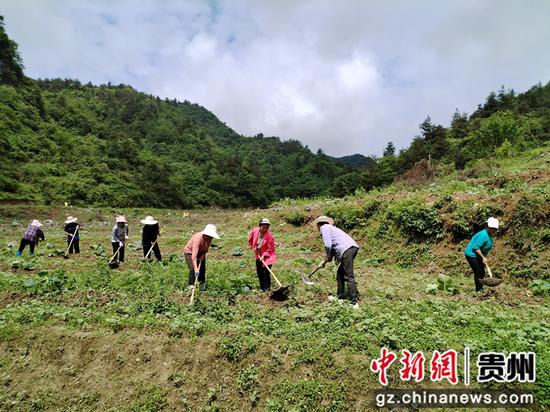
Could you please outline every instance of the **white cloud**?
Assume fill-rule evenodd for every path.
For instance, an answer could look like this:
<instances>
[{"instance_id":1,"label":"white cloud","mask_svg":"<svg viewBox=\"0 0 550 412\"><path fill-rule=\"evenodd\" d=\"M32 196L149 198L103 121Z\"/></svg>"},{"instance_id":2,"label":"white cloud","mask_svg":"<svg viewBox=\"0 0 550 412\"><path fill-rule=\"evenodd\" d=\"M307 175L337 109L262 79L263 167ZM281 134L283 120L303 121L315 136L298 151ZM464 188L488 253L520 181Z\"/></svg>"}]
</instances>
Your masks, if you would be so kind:
<instances>
[{"instance_id":1,"label":"white cloud","mask_svg":"<svg viewBox=\"0 0 550 412\"><path fill-rule=\"evenodd\" d=\"M540 81L550 81L550 53L544 53L550 41L550 26L546 21L550 11L550 3L544 0L532 0L527 8L512 0L470 0L461 2L348 0L336 3L330 0L279 1L255 0L204 1L200 0L136 1L35 0L31 4L17 0L4 0L3 7L8 32L18 43L29 75L33 77L73 77L82 81L126 83L140 90L165 97L191 100L205 106L236 131L249 135L260 133L298 139L313 149L321 148L329 154L380 153L390 139L399 147L405 147L418 131L418 125L429 113L434 121L447 124L455 108L470 112L492 91L503 85L521 91Z\"/></svg>"}]
</instances>

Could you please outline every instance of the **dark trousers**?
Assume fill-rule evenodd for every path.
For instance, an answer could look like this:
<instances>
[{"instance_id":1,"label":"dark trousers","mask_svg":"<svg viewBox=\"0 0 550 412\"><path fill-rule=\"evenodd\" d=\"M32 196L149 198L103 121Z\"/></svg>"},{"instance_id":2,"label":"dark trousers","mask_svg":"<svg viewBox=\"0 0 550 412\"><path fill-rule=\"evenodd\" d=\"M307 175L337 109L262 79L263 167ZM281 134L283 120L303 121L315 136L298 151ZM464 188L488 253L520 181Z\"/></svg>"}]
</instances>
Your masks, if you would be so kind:
<instances>
[{"instance_id":1,"label":"dark trousers","mask_svg":"<svg viewBox=\"0 0 550 412\"><path fill-rule=\"evenodd\" d=\"M268 270L264 265L261 260L257 259L256 262L256 270L259 281L261 291L266 291L270 289L271 287L271 279L270 274ZM268 266L271 270L272 265L268 265Z\"/></svg>"},{"instance_id":2,"label":"dark trousers","mask_svg":"<svg viewBox=\"0 0 550 412\"><path fill-rule=\"evenodd\" d=\"M465 256L474 274L474 280L475 284L476 292L483 290L483 285L482 280L485 276L485 268L483 264L483 260L478 257Z\"/></svg>"},{"instance_id":3,"label":"dark trousers","mask_svg":"<svg viewBox=\"0 0 550 412\"><path fill-rule=\"evenodd\" d=\"M339 299L343 299L345 294L345 282L349 283L348 284L350 299L353 304L357 303L357 291L353 268L353 263L358 251L358 247L351 247L343 253L341 261L337 271L337 294Z\"/></svg>"},{"instance_id":4,"label":"dark trousers","mask_svg":"<svg viewBox=\"0 0 550 412\"><path fill-rule=\"evenodd\" d=\"M35 243L34 241L30 241L26 239L22 238L21 241L20 246L18 250L19 253L21 254L26 246L27 245L29 245L30 253L32 254L34 253Z\"/></svg>"},{"instance_id":5,"label":"dark trousers","mask_svg":"<svg viewBox=\"0 0 550 412\"><path fill-rule=\"evenodd\" d=\"M196 263L201 266L199 270L200 274L198 280L200 286L200 290L202 291L206 290L205 274L206 270L206 264L205 257L202 261L202 264L200 260ZM195 283L195 277L192 259L192 255L187 253L185 255L185 259L189 269L189 273L188 284L193 286Z\"/></svg>"},{"instance_id":6,"label":"dark trousers","mask_svg":"<svg viewBox=\"0 0 550 412\"><path fill-rule=\"evenodd\" d=\"M68 242L69 254L75 253L78 254L80 253L79 243L79 239L74 239L71 245L71 238L70 236L67 240Z\"/></svg>"},{"instance_id":7,"label":"dark trousers","mask_svg":"<svg viewBox=\"0 0 550 412\"><path fill-rule=\"evenodd\" d=\"M142 239L143 253L144 257L149 253L149 258L150 260L151 256L151 252L150 254L149 252L153 243L156 241L152 241L147 239ZM158 261L161 261L161 255L160 250L158 243L158 242L154 244L152 252L155 256Z\"/></svg>"},{"instance_id":8,"label":"dark trousers","mask_svg":"<svg viewBox=\"0 0 550 412\"><path fill-rule=\"evenodd\" d=\"M118 254L118 256L115 256L115 260L122 262L124 261L124 256L125 248L124 246L120 246L120 250L119 247L119 243L117 242L112 242L113 254L114 254L119 250Z\"/></svg>"}]
</instances>

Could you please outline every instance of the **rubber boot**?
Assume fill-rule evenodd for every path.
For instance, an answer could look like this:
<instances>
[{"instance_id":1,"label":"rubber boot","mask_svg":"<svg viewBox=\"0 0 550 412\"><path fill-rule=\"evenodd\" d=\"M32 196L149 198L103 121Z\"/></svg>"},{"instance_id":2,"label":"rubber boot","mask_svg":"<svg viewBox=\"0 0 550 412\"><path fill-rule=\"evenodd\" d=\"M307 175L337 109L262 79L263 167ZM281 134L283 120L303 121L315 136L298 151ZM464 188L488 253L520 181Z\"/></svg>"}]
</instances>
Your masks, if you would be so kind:
<instances>
[{"instance_id":1,"label":"rubber boot","mask_svg":"<svg viewBox=\"0 0 550 412\"><path fill-rule=\"evenodd\" d=\"M18 250L16 253L16 257L20 257L21 255L21 251Z\"/></svg>"}]
</instances>

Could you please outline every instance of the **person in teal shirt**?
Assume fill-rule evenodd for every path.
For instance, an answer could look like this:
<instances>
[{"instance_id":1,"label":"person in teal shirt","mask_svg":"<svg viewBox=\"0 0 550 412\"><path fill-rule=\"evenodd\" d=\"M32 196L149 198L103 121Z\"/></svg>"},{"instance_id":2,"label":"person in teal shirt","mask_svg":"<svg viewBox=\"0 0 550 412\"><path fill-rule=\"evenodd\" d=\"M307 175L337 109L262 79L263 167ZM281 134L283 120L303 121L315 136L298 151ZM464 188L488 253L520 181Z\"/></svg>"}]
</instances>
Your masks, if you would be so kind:
<instances>
[{"instance_id":1,"label":"person in teal shirt","mask_svg":"<svg viewBox=\"0 0 550 412\"><path fill-rule=\"evenodd\" d=\"M483 282L482 280L485 276L485 267L487 263L487 256L493 247L494 243L493 236L497 233L499 226L499 222L497 218L490 217L487 222L487 227L475 234L469 242L464 253L467 260L474 274L474 279L476 292L483 291Z\"/></svg>"}]
</instances>

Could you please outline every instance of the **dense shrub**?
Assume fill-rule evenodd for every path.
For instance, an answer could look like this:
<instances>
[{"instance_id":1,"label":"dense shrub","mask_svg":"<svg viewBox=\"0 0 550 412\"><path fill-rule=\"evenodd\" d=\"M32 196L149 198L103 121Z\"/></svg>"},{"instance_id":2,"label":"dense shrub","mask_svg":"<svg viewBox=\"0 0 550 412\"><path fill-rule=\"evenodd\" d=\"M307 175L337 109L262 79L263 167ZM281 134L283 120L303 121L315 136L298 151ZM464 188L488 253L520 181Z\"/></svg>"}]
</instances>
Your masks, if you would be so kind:
<instances>
[{"instance_id":1,"label":"dense shrub","mask_svg":"<svg viewBox=\"0 0 550 412\"><path fill-rule=\"evenodd\" d=\"M376 200L372 200L361 206L357 205L339 205L330 207L325 209L324 214L333 218L335 222L335 225L343 229L348 230L366 226L368 219L374 215L380 209L381 202Z\"/></svg>"},{"instance_id":2,"label":"dense shrub","mask_svg":"<svg viewBox=\"0 0 550 412\"><path fill-rule=\"evenodd\" d=\"M295 211L296 212L291 212L287 214L283 217L284 221L292 225L297 227L302 226L306 223L306 216L303 212Z\"/></svg>"},{"instance_id":3,"label":"dense shrub","mask_svg":"<svg viewBox=\"0 0 550 412\"><path fill-rule=\"evenodd\" d=\"M549 226L550 212L550 196L535 195L529 194L524 194L519 200L514 209L510 223L510 227L514 232L526 227L535 227L544 225Z\"/></svg>"},{"instance_id":4,"label":"dense shrub","mask_svg":"<svg viewBox=\"0 0 550 412\"><path fill-rule=\"evenodd\" d=\"M436 208L426 206L418 201L412 200L407 200L396 204L389 208L388 218L392 220L402 233L411 241L435 240L441 238L443 233L443 227L441 219Z\"/></svg>"},{"instance_id":5,"label":"dense shrub","mask_svg":"<svg viewBox=\"0 0 550 412\"><path fill-rule=\"evenodd\" d=\"M458 241L470 238L472 236L478 231L484 228L489 217L501 216L503 212L502 208L498 206L487 204L481 204L483 205L468 203L459 203L450 217L450 221L447 225L447 229L450 233L455 241Z\"/></svg>"}]
</instances>

